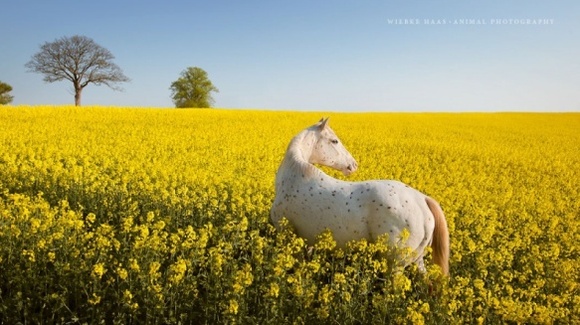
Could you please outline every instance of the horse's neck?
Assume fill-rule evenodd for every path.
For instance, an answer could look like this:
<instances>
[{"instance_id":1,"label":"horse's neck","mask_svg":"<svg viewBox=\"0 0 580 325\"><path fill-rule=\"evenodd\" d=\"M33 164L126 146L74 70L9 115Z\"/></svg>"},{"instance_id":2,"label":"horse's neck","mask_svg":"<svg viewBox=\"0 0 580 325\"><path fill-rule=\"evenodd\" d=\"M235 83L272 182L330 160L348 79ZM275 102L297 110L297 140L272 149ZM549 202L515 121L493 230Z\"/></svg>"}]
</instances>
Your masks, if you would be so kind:
<instances>
[{"instance_id":1,"label":"horse's neck","mask_svg":"<svg viewBox=\"0 0 580 325\"><path fill-rule=\"evenodd\" d=\"M312 164L308 162L309 154L310 156L314 143L308 137L306 132L295 137L291 142L287 150L286 154L278 172L278 177L294 177L298 176L302 178L310 178L318 175L321 171Z\"/></svg>"}]
</instances>

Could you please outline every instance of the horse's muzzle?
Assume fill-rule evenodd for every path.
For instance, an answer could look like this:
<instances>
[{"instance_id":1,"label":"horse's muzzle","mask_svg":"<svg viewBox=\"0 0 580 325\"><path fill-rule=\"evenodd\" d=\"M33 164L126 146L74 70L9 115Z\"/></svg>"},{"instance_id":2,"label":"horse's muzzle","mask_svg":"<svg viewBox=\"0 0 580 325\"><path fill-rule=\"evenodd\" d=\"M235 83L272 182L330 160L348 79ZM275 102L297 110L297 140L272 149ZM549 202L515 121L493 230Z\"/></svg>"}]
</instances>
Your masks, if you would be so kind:
<instances>
[{"instance_id":1,"label":"horse's muzzle","mask_svg":"<svg viewBox=\"0 0 580 325\"><path fill-rule=\"evenodd\" d=\"M343 174L346 176L348 176L353 173L357 170L358 166L356 162L353 162L347 166L345 170L343 170Z\"/></svg>"}]
</instances>

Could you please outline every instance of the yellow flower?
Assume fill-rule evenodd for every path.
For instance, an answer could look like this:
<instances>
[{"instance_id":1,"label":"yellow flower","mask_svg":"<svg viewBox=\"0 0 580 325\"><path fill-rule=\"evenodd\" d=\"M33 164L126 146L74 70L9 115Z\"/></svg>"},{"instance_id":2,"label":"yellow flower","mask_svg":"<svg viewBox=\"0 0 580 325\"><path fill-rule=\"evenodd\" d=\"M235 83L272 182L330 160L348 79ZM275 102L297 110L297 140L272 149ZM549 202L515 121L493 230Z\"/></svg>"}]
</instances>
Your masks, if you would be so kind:
<instances>
[{"instance_id":1,"label":"yellow flower","mask_svg":"<svg viewBox=\"0 0 580 325\"><path fill-rule=\"evenodd\" d=\"M331 232L328 230L326 230L318 236L317 241L315 245L315 248L321 250L333 250L336 246L336 242L333 237Z\"/></svg>"},{"instance_id":2,"label":"yellow flower","mask_svg":"<svg viewBox=\"0 0 580 325\"><path fill-rule=\"evenodd\" d=\"M335 273L334 278L334 283L339 284L339 285L346 284L346 278L344 274L340 273Z\"/></svg>"},{"instance_id":3,"label":"yellow flower","mask_svg":"<svg viewBox=\"0 0 580 325\"><path fill-rule=\"evenodd\" d=\"M154 228L158 230L162 230L164 229L166 224L165 223L164 221L157 221L159 222L155 223Z\"/></svg>"},{"instance_id":4,"label":"yellow flower","mask_svg":"<svg viewBox=\"0 0 580 325\"><path fill-rule=\"evenodd\" d=\"M30 262L36 262L35 255L34 251L25 249L25 250L22 251L22 255L26 257L27 257Z\"/></svg>"},{"instance_id":5,"label":"yellow flower","mask_svg":"<svg viewBox=\"0 0 580 325\"><path fill-rule=\"evenodd\" d=\"M249 223L247 217L243 216L239 224L238 225L238 229L243 232L247 230L248 228Z\"/></svg>"},{"instance_id":6,"label":"yellow flower","mask_svg":"<svg viewBox=\"0 0 580 325\"><path fill-rule=\"evenodd\" d=\"M130 303L132 301L133 297L133 295L130 290L125 290L123 294L123 297L126 302L126 303Z\"/></svg>"},{"instance_id":7,"label":"yellow flower","mask_svg":"<svg viewBox=\"0 0 580 325\"><path fill-rule=\"evenodd\" d=\"M93 266L92 274L94 278L100 279L106 272L106 270L103 263L98 263Z\"/></svg>"},{"instance_id":8,"label":"yellow flower","mask_svg":"<svg viewBox=\"0 0 580 325\"><path fill-rule=\"evenodd\" d=\"M31 228L30 230L33 234L37 232L40 227L41 223L41 221L40 220L36 218L32 218L30 221L31 225L30 223Z\"/></svg>"},{"instance_id":9,"label":"yellow flower","mask_svg":"<svg viewBox=\"0 0 580 325\"><path fill-rule=\"evenodd\" d=\"M140 268L138 263L136 259L132 258L130 259L129 260L129 268L134 271L136 272L140 271Z\"/></svg>"},{"instance_id":10,"label":"yellow flower","mask_svg":"<svg viewBox=\"0 0 580 325\"><path fill-rule=\"evenodd\" d=\"M277 283L270 283L268 294L268 296L276 298L279 296L279 287Z\"/></svg>"},{"instance_id":11,"label":"yellow flower","mask_svg":"<svg viewBox=\"0 0 580 325\"><path fill-rule=\"evenodd\" d=\"M230 314L234 314L234 315L238 313L238 310L239 306L237 301L233 299L231 299L230 301L229 299L229 304L228 311Z\"/></svg>"},{"instance_id":12,"label":"yellow flower","mask_svg":"<svg viewBox=\"0 0 580 325\"><path fill-rule=\"evenodd\" d=\"M127 270L121 267L118 267L116 271L120 279L124 280L128 277L128 273Z\"/></svg>"},{"instance_id":13,"label":"yellow flower","mask_svg":"<svg viewBox=\"0 0 580 325\"><path fill-rule=\"evenodd\" d=\"M218 249L214 247L209 252L212 263L211 264L212 273L213 272L218 276L222 274L222 267L225 261L222 253Z\"/></svg>"},{"instance_id":14,"label":"yellow flower","mask_svg":"<svg viewBox=\"0 0 580 325\"><path fill-rule=\"evenodd\" d=\"M319 294L319 301L324 304L326 304L330 303L331 300L334 293L334 290L327 285L325 285L322 289Z\"/></svg>"},{"instance_id":15,"label":"yellow flower","mask_svg":"<svg viewBox=\"0 0 580 325\"><path fill-rule=\"evenodd\" d=\"M410 232L408 228L404 228L399 235L400 241L401 245L402 244L406 243L410 236Z\"/></svg>"},{"instance_id":16,"label":"yellow flower","mask_svg":"<svg viewBox=\"0 0 580 325\"><path fill-rule=\"evenodd\" d=\"M159 277L160 275L158 272L161 266L161 265L159 262L155 261L151 263L149 267L149 276L155 279Z\"/></svg>"},{"instance_id":17,"label":"yellow flower","mask_svg":"<svg viewBox=\"0 0 580 325\"><path fill-rule=\"evenodd\" d=\"M187 269L187 264L185 260L181 258L179 258L170 268L170 274L169 281L174 284L178 284L183 278Z\"/></svg>"},{"instance_id":18,"label":"yellow flower","mask_svg":"<svg viewBox=\"0 0 580 325\"><path fill-rule=\"evenodd\" d=\"M424 314L428 314L430 311L430 305L426 302L421 305L420 312Z\"/></svg>"},{"instance_id":19,"label":"yellow flower","mask_svg":"<svg viewBox=\"0 0 580 325\"><path fill-rule=\"evenodd\" d=\"M94 213L90 213L86 216L86 220L88 224L93 224L96 220L96 215Z\"/></svg>"},{"instance_id":20,"label":"yellow flower","mask_svg":"<svg viewBox=\"0 0 580 325\"><path fill-rule=\"evenodd\" d=\"M348 303L349 302L350 302L352 297L350 293L346 291L342 293L342 297L344 301Z\"/></svg>"},{"instance_id":21,"label":"yellow flower","mask_svg":"<svg viewBox=\"0 0 580 325\"><path fill-rule=\"evenodd\" d=\"M395 288L403 292L412 290L411 289L411 280L404 275L403 273L398 272L393 275L393 284Z\"/></svg>"},{"instance_id":22,"label":"yellow flower","mask_svg":"<svg viewBox=\"0 0 580 325\"><path fill-rule=\"evenodd\" d=\"M133 224L134 222L133 217L127 217L123 219L122 227L122 231L126 233L130 232L132 230Z\"/></svg>"},{"instance_id":23,"label":"yellow flower","mask_svg":"<svg viewBox=\"0 0 580 325\"><path fill-rule=\"evenodd\" d=\"M414 310L410 307L407 307L407 311L408 315L407 317L410 324L415 324L420 325L425 324L425 320L423 315L420 313Z\"/></svg>"},{"instance_id":24,"label":"yellow flower","mask_svg":"<svg viewBox=\"0 0 580 325\"><path fill-rule=\"evenodd\" d=\"M92 305L96 305L100 303L101 299L102 298L94 293L93 293L91 298L89 298L88 302Z\"/></svg>"},{"instance_id":25,"label":"yellow flower","mask_svg":"<svg viewBox=\"0 0 580 325\"><path fill-rule=\"evenodd\" d=\"M310 263L309 261L307 265L313 274L317 274L321 267L320 263L317 261L311 261Z\"/></svg>"}]
</instances>

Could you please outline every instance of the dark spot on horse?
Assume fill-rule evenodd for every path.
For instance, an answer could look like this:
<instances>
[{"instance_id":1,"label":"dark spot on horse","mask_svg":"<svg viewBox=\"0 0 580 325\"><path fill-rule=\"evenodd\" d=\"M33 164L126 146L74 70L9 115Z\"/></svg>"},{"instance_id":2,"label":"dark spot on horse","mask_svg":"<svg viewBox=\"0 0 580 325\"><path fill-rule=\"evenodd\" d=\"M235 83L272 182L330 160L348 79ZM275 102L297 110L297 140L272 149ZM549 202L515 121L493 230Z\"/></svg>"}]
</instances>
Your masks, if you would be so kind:
<instances>
[{"instance_id":1,"label":"dark spot on horse","mask_svg":"<svg viewBox=\"0 0 580 325\"><path fill-rule=\"evenodd\" d=\"M346 205L348 205L348 202L346 202Z\"/></svg>"},{"instance_id":2,"label":"dark spot on horse","mask_svg":"<svg viewBox=\"0 0 580 325\"><path fill-rule=\"evenodd\" d=\"M378 228L381 228L381 225L379 223Z\"/></svg>"},{"instance_id":3,"label":"dark spot on horse","mask_svg":"<svg viewBox=\"0 0 580 325\"><path fill-rule=\"evenodd\" d=\"M352 210L348 209L348 213L349 212Z\"/></svg>"},{"instance_id":4,"label":"dark spot on horse","mask_svg":"<svg viewBox=\"0 0 580 325\"><path fill-rule=\"evenodd\" d=\"M372 200L373 203L377 201L376 200Z\"/></svg>"},{"instance_id":5,"label":"dark spot on horse","mask_svg":"<svg viewBox=\"0 0 580 325\"><path fill-rule=\"evenodd\" d=\"M335 193L332 193L332 196L335 196Z\"/></svg>"},{"instance_id":6,"label":"dark spot on horse","mask_svg":"<svg viewBox=\"0 0 580 325\"><path fill-rule=\"evenodd\" d=\"M391 206L387 206L388 209L391 209Z\"/></svg>"},{"instance_id":7,"label":"dark spot on horse","mask_svg":"<svg viewBox=\"0 0 580 325\"><path fill-rule=\"evenodd\" d=\"M383 206L382 202L380 205L381 206ZM389 208L390 208L390 207L389 206Z\"/></svg>"},{"instance_id":8,"label":"dark spot on horse","mask_svg":"<svg viewBox=\"0 0 580 325\"><path fill-rule=\"evenodd\" d=\"M371 190L369 189L368 187L366 190L367 192Z\"/></svg>"},{"instance_id":9,"label":"dark spot on horse","mask_svg":"<svg viewBox=\"0 0 580 325\"><path fill-rule=\"evenodd\" d=\"M332 208L329 206L326 208L330 210Z\"/></svg>"},{"instance_id":10,"label":"dark spot on horse","mask_svg":"<svg viewBox=\"0 0 580 325\"><path fill-rule=\"evenodd\" d=\"M359 209L360 208L363 206L359 205Z\"/></svg>"}]
</instances>

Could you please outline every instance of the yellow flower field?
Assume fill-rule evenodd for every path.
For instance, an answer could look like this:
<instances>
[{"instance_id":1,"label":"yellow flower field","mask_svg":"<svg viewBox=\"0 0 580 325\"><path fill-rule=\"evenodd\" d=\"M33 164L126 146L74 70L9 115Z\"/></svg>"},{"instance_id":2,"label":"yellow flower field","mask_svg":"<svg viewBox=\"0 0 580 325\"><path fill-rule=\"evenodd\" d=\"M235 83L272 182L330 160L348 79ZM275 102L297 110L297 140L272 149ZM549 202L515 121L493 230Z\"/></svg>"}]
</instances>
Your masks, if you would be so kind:
<instances>
[{"instance_id":1,"label":"yellow flower field","mask_svg":"<svg viewBox=\"0 0 580 325\"><path fill-rule=\"evenodd\" d=\"M415 114L395 113L324 113L86 107L80 108L61 106L11 107L0 107L0 323L80 323L151 324L256 323L341 324L580 323L580 113L554 114L508 113ZM379 243L355 242L344 250L333 249L332 234L324 233L313 247L293 234L290 227L278 232L268 223L269 209L274 197L274 175L292 136L320 119L329 115L331 125L360 166L349 180L394 179L402 181L439 200L446 215L451 237L450 279L443 278L427 257L428 271L424 275L412 268L393 273L391 264L379 256L387 249ZM339 173L324 169L337 178L345 178Z\"/></svg>"}]
</instances>

